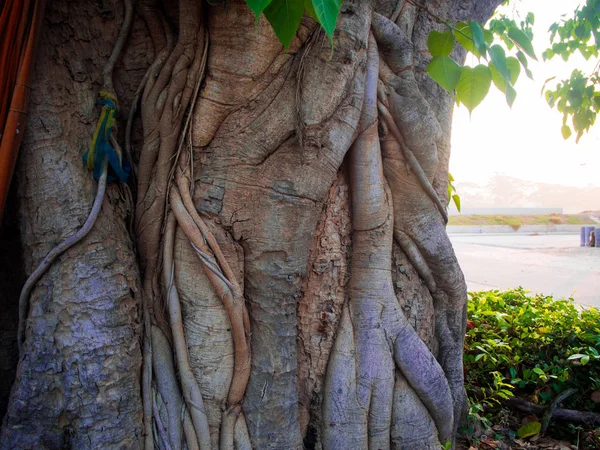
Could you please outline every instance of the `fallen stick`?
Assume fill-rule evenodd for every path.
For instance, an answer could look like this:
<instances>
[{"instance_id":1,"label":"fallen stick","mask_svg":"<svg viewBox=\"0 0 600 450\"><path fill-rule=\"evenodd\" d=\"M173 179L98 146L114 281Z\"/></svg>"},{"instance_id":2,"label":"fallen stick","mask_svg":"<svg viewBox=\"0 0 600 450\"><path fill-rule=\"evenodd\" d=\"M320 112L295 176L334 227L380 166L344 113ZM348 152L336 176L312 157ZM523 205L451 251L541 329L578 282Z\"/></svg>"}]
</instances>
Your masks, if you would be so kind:
<instances>
[{"instance_id":1,"label":"fallen stick","mask_svg":"<svg viewBox=\"0 0 600 450\"><path fill-rule=\"evenodd\" d=\"M600 414L591 412L556 408L552 415L552 419L575 423L581 423L590 426L600 426ZM519 398L511 398L504 401L503 404L509 407L509 408L536 415L542 415L546 412L547 407L534 404L526 400Z\"/></svg>"}]
</instances>

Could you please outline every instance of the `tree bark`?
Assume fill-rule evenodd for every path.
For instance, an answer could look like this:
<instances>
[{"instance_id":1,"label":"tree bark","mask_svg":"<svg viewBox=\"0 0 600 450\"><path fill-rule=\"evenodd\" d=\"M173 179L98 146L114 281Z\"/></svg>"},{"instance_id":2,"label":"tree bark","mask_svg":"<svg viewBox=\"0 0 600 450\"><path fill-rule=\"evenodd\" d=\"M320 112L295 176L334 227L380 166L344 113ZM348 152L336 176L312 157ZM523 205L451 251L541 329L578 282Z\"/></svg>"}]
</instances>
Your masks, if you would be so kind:
<instances>
[{"instance_id":1,"label":"tree bark","mask_svg":"<svg viewBox=\"0 0 600 450\"><path fill-rule=\"evenodd\" d=\"M257 21L242 0L213 5L194 0L166 1L140 0L130 37L113 77L119 104L117 139L127 149L125 121L139 96L141 117L133 116L132 150L136 176L128 185L109 183L100 216L91 233L57 260L39 282L30 297L25 339L0 436L0 448L249 448L270 449L319 448L437 448L452 439L464 407L462 357L467 289L444 227L453 98L427 77L427 34L440 26L427 10L452 22L472 18L484 22L500 1L447 0L416 6L413 2L345 0L336 26L334 52L316 22L305 16L288 51L283 49L263 16ZM93 202L97 184L80 162L97 122L96 96L125 12L121 2L49 1L32 89L29 123L17 169L16 206L25 272L29 275L50 249L81 226ZM15 302L14 294L2 294L4 303Z\"/></svg>"}]
</instances>

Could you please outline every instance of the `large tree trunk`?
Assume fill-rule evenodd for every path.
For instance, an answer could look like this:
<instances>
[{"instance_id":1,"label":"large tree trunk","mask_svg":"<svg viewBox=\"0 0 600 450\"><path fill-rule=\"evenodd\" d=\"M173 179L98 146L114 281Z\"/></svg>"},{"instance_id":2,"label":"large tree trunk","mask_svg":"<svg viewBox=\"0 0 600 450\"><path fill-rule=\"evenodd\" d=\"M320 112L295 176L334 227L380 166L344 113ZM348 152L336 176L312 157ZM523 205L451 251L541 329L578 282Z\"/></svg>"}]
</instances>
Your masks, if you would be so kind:
<instances>
[{"instance_id":1,"label":"large tree trunk","mask_svg":"<svg viewBox=\"0 0 600 450\"><path fill-rule=\"evenodd\" d=\"M0 448L184 448L331 449L360 448L434 449L453 439L464 408L462 353L466 308L466 286L444 228L452 98L427 76L427 34L440 26L430 12L451 21L488 18L500 0L442 0L419 7L406 1L344 0L335 35L333 54L324 34L307 16L286 53L263 17L256 23L248 6L237 0L214 6L198 0L140 1L127 45L114 73L114 89L119 100L118 141L126 141L125 123L139 91L141 115L133 121L133 159L138 168L131 186L109 183L99 217L90 234L56 260L29 296L25 338L2 427ZM15 199L19 230L7 225L2 238L19 233L25 274L30 274L56 243L75 232L86 219L98 186L80 161L97 122L96 95L107 83L102 70L115 44L125 12L121 2L53 0L48 4L32 91L29 122L17 170ZM16 311L15 283L23 281L13 258L5 264L16 272L0 295L5 312ZM16 354L3 335L4 373L12 377Z\"/></svg>"}]
</instances>

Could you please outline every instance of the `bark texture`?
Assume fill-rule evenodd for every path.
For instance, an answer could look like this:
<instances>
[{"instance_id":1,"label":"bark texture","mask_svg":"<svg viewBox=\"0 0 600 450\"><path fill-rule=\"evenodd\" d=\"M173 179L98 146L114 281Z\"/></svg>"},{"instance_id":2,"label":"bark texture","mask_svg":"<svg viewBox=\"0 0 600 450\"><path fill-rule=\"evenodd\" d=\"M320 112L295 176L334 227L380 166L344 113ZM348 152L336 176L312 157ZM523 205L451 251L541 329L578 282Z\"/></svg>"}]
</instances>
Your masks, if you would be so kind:
<instances>
[{"instance_id":1,"label":"bark texture","mask_svg":"<svg viewBox=\"0 0 600 450\"><path fill-rule=\"evenodd\" d=\"M19 362L7 414L4 419L1 441L2 448L60 448L70 444L74 448L135 447L140 433L141 406L139 385L140 349L140 320L136 294L139 290L137 263L126 220L129 213L120 188L113 184L105 198L99 220L89 236L61 257L38 284L31 296L23 358ZM54 245L77 230L85 220L94 197L95 183L83 167L81 157L91 135L97 112L96 95L102 80L102 67L111 51L118 29L117 17L122 17L123 10L104 10L91 2L53 2L48 8L34 78L29 122L19 162L18 177L18 211L25 269L28 274ZM119 72L119 85L125 90L130 90L135 72L124 67Z\"/></svg>"},{"instance_id":2,"label":"bark texture","mask_svg":"<svg viewBox=\"0 0 600 450\"><path fill-rule=\"evenodd\" d=\"M124 120L132 110L133 197L126 186L110 183L98 221L89 236L58 259L31 294L25 342L0 435L0 448L185 448L330 449L353 448L435 449L453 437L464 407L462 355L467 288L444 228L452 98L427 76L427 34L439 26L427 10L450 21L488 18L499 1L450 0L431 2L345 0L341 8L333 54L323 31L307 16L286 53L263 16L258 23L242 0L213 5L195 0L165 1L139 0L131 36L113 77L120 104L118 140L131 147ZM124 13L121 2L54 0L48 7L33 87L30 120L18 167L16 203L25 270L28 275L57 242L80 227L93 201L96 185L80 162L99 113L94 101Z\"/></svg>"}]
</instances>

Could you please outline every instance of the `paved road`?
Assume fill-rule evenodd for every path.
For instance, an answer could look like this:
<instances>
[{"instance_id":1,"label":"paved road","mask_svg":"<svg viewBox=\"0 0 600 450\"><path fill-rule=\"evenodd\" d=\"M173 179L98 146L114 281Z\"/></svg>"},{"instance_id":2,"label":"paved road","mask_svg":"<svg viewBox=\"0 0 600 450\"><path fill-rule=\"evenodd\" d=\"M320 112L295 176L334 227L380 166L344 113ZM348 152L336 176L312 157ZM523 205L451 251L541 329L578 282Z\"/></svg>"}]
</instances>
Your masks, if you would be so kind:
<instances>
[{"instance_id":1,"label":"paved road","mask_svg":"<svg viewBox=\"0 0 600 450\"><path fill-rule=\"evenodd\" d=\"M579 247L579 235L559 235L555 234L541 235L495 234L461 235L457 234L450 237L463 270L470 290L480 290L503 289L521 286L533 292L560 297L573 297L578 303L600 307L600 248Z\"/></svg>"}]
</instances>

